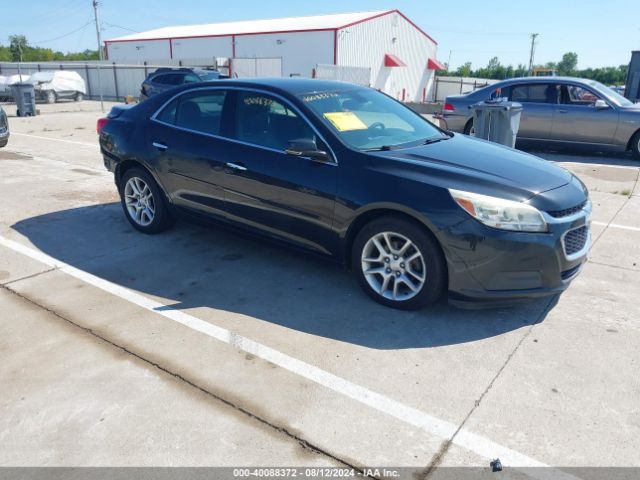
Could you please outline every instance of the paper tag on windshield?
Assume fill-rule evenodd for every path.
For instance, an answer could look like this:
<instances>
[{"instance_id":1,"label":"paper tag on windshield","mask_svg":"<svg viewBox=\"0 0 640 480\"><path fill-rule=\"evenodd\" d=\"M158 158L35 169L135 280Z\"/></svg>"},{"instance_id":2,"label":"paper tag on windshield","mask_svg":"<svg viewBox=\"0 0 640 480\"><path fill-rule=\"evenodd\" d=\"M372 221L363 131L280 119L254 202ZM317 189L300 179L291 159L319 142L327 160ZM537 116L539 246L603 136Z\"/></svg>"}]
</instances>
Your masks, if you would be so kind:
<instances>
[{"instance_id":1,"label":"paper tag on windshield","mask_svg":"<svg viewBox=\"0 0 640 480\"><path fill-rule=\"evenodd\" d=\"M343 112L327 112L322 115L333 124L338 131L364 130L368 128L364 122L353 112L347 111Z\"/></svg>"}]
</instances>

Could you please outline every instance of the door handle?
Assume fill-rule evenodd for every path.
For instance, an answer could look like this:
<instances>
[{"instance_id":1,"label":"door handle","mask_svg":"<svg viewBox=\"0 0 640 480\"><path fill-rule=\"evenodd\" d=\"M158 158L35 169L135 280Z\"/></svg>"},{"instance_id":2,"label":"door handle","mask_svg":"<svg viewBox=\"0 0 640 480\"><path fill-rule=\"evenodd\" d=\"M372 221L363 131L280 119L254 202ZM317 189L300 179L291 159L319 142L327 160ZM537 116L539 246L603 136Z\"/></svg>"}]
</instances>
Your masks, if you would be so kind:
<instances>
[{"instance_id":1,"label":"door handle","mask_svg":"<svg viewBox=\"0 0 640 480\"><path fill-rule=\"evenodd\" d=\"M239 164L228 162L227 164L226 162L226 166L232 169L239 171L247 171L247 168L240 164Z\"/></svg>"},{"instance_id":2,"label":"door handle","mask_svg":"<svg viewBox=\"0 0 640 480\"><path fill-rule=\"evenodd\" d=\"M564 114L568 113L568 111L567 110L563 110L561 109L556 111L559 113Z\"/></svg>"},{"instance_id":3,"label":"door handle","mask_svg":"<svg viewBox=\"0 0 640 480\"><path fill-rule=\"evenodd\" d=\"M167 145L157 142L153 142L152 145L153 146L158 150L161 151L165 151L168 149Z\"/></svg>"}]
</instances>

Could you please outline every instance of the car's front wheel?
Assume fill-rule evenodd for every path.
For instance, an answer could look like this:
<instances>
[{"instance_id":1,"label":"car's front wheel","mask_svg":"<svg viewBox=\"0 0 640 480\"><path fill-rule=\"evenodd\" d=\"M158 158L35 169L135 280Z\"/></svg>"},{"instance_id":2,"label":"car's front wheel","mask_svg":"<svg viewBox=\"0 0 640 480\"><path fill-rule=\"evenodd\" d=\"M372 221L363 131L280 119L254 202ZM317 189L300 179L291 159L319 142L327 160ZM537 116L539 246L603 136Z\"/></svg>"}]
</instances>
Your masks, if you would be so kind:
<instances>
[{"instance_id":1,"label":"car's front wheel","mask_svg":"<svg viewBox=\"0 0 640 480\"><path fill-rule=\"evenodd\" d=\"M74 99L76 102L80 102L83 101L84 97L83 93L81 92L77 92L74 98Z\"/></svg>"},{"instance_id":2,"label":"car's front wheel","mask_svg":"<svg viewBox=\"0 0 640 480\"><path fill-rule=\"evenodd\" d=\"M55 103L57 98L55 92L52 90L48 90L45 97L45 100L47 104L51 104Z\"/></svg>"},{"instance_id":3,"label":"car's front wheel","mask_svg":"<svg viewBox=\"0 0 640 480\"><path fill-rule=\"evenodd\" d=\"M132 226L143 233L152 234L161 232L169 228L174 222L166 200L162 191L152 176L142 169L138 168L131 168L124 173L119 184L119 191L122 205L125 215Z\"/></svg>"},{"instance_id":4,"label":"car's front wheel","mask_svg":"<svg viewBox=\"0 0 640 480\"><path fill-rule=\"evenodd\" d=\"M367 224L358 234L354 242L352 256L353 269L357 274L362 287L368 295L378 302L390 307L408 310L415 310L434 303L443 295L447 282L446 268L442 252L436 240L422 227L407 220L390 217L384 217Z\"/></svg>"},{"instance_id":5,"label":"car's front wheel","mask_svg":"<svg viewBox=\"0 0 640 480\"><path fill-rule=\"evenodd\" d=\"M640 129L633 137L631 141L631 149L633 154L636 159L640 159Z\"/></svg>"}]
</instances>

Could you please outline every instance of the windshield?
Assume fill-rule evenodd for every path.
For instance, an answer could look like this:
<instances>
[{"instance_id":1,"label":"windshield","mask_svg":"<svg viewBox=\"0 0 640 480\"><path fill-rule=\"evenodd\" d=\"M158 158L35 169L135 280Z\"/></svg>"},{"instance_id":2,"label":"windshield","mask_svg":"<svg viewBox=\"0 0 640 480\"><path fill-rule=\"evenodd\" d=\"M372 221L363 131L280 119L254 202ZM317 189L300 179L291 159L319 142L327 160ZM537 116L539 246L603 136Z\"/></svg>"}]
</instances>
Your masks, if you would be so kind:
<instances>
[{"instance_id":1,"label":"windshield","mask_svg":"<svg viewBox=\"0 0 640 480\"><path fill-rule=\"evenodd\" d=\"M632 102L612 89L596 81L588 81L585 83L595 89L609 100L618 106L622 107L626 107L634 105Z\"/></svg>"},{"instance_id":2,"label":"windshield","mask_svg":"<svg viewBox=\"0 0 640 480\"><path fill-rule=\"evenodd\" d=\"M436 138L443 138L441 131L417 114L385 95L375 90L361 88L348 91L322 92L300 95L301 100L348 145L360 150L387 149Z\"/></svg>"}]
</instances>

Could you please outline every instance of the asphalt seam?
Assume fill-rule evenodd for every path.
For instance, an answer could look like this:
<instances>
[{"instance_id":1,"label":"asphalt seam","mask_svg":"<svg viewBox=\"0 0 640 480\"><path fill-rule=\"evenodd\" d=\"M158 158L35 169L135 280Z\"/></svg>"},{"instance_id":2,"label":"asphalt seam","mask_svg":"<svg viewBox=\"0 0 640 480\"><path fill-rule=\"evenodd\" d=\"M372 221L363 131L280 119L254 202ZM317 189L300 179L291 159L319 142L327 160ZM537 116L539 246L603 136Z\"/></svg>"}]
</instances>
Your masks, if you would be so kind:
<instances>
[{"instance_id":1,"label":"asphalt seam","mask_svg":"<svg viewBox=\"0 0 640 480\"><path fill-rule=\"evenodd\" d=\"M60 268L58 267L53 267L46 270L28 275L15 279L11 280L7 282L0 282L0 285L5 286L11 285L11 284L25 280L32 279L41 275L55 271L56 271Z\"/></svg>"},{"instance_id":2,"label":"asphalt seam","mask_svg":"<svg viewBox=\"0 0 640 480\"><path fill-rule=\"evenodd\" d=\"M589 260L589 263L602 266L606 266L611 268L623 270L633 272L638 272L638 269L636 269L628 267L621 266L609 264L597 261Z\"/></svg>"},{"instance_id":3,"label":"asphalt seam","mask_svg":"<svg viewBox=\"0 0 640 480\"><path fill-rule=\"evenodd\" d=\"M75 327L109 345L131 356L189 386L201 392L215 400L260 423L272 429L291 440L295 441L300 447L325 457L354 470L362 477L376 479L377 477L365 475L364 469L338 457L294 434L283 427L279 426L224 398L209 391L179 374L168 369L155 362L151 361L103 336L91 329L78 324L54 310L26 296L11 288L6 284L0 284L0 288L53 315L57 318Z\"/></svg>"},{"instance_id":4,"label":"asphalt seam","mask_svg":"<svg viewBox=\"0 0 640 480\"><path fill-rule=\"evenodd\" d=\"M440 449L436 453L427 467L424 471L422 479L425 480L434 472L444 458L450 447L454 442L455 438L465 425L474 412L478 409L486 395L487 395L495 383L517 352L520 347L529 336L535 326L539 324L549 311L556 298L555 295L549 299L534 323L528 329L505 360L503 364L499 369L496 374L479 397L474 403L474 405L462 421L452 436L444 442Z\"/></svg>"}]
</instances>

